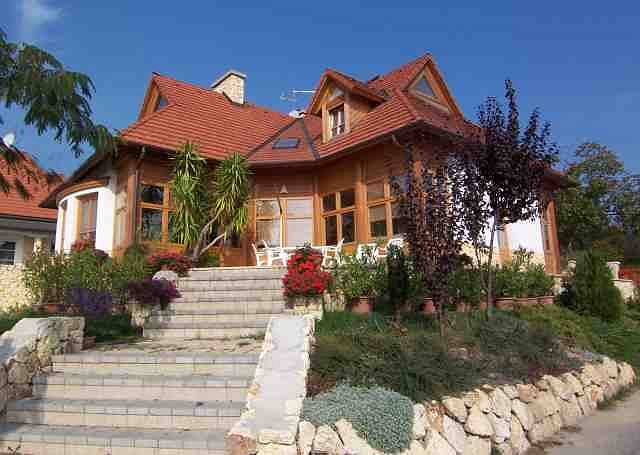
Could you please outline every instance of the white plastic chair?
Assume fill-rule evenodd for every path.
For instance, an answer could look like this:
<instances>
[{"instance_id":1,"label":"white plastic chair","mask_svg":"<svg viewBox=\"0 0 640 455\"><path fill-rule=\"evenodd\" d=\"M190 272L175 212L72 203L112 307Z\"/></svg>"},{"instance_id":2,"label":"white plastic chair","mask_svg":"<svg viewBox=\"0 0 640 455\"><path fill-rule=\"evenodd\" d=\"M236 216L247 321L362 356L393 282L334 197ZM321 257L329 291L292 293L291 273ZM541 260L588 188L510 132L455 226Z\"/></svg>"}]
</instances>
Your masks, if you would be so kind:
<instances>
[{"instance_id":1,"label":"white plastic chair","mask_svg":"<svg viewBox=\"0 0 640 455\"><path fill-rule=\"evenodd\" d=\"M380 256L380 252L377 244L373 243L367 244L359 244L356 251L356 257L360 260L364 260L369 258L373 260L374 262L378 260Z\"/></svg>"},{"instance_id":2,"label":"white plastic chair","mask_svg":"<svg viewBox=\"0 0 640 455\"><path fill-rule=\"evenodd\" d=\"M256 246L255 243L252 243L252 247L256 258L256 266L260 266L267 265L268 260L267 258L267 254L264 252L259 251Z\"/></svg>"},{"instance_id":3,"label":"white plastic chair","mask_svg":"<svg viewBox=\"0 0 640 455\"><path fill-rule=\"evenodd\" d=\"M323 246L323 261L322 265L326 267L332 262L336 265L339 265L341 262L341 258L342 250L344 242L344 238L342 238L336 246Z\"/></svg>"},{"instance_id":4,"label":"white plastic chair","mask_svg":"<svg viewBox=\"0 0 640 455\"><path fill-rule=\"evenodd\" d=\"M282 266L286 266L288 258L288 256L282 248L278 247L266 247L267 261L267 266L273 266L275 261L280 261Z\"/></svg>"}]
</instances>

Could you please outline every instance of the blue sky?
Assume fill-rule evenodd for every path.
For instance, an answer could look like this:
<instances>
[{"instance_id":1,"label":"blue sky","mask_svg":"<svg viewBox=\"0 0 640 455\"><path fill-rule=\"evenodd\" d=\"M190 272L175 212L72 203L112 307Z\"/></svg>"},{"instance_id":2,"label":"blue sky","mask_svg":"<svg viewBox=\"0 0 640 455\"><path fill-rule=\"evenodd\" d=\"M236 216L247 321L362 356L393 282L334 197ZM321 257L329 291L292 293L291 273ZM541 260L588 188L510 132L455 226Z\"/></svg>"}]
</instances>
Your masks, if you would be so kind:
<instances>
[{"instance_id":1,"label":"blue sky","mask_svg":"<svg viewBox=\"0 0 640 455\"><path fill-rule=\"evenodd\" d=\"M134 121L152 70L200 85L207 85L231 67L248 74L246 91L250 101L285 112L306 104L306 97L296 103L279 100L282 91L313 88L325 67L332 67L363 79L385 72L427 51L432 52L466 116L474 120L477 105L488 95L502 95L504 78L511 77L519 90L522 113L528 113L533 107L540 106L544 118L552 122L554 137L566 158L581 141L589 140L604 143L619 153L628 169L640 173L640 155L638 133L640 114L640 3L627 1L537 1L445 2L407 1L322 2L280 1L264 2L164 1L11 0L0 24L11 40L34 42L55 54L70 68L90 74L98 89L92 103L97 120L119 130ZM55 143L50 136L39 137L30 129L21 127L19 113L0 111L5 120L0 130L18 130L18 146L35 154L43 165L69 174L79 163L65 146Z\"/></svg>"}]
</instances>

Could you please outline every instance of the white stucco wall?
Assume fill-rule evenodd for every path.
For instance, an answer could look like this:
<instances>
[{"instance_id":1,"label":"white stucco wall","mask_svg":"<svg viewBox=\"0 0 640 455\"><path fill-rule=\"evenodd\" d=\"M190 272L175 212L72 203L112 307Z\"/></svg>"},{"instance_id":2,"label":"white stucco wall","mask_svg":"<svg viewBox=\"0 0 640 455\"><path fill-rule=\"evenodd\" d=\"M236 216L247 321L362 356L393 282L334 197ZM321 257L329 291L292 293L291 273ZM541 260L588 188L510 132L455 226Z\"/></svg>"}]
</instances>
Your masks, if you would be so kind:
<instances>
[{"instance_id":1,"label":"white stucco wall","mask_svg":"<svg viewBox=\"0 0 640 455\"><path fill-rule=\"evenodd\" d=\"M96 240L95 247L111 254L113 246L115 199L115 177L112 176L107 186L80 191L70 194L61 200L58 206L58 215L56 237L56 251L70 251L72 245L77 239L77 219L79 206L78 197L93 193L98 193L97 204L96 233ZM62 222L63 212L59 206L66 201L67 205L66 213L64 216L64 226ZM61 238L64 238L64 245L61 244ZM64 236L62 236L62 229L64 229Z\"/></svg>"},{"instance_id":2,"label":"white stucco wall","mask_svg":"<svg viewBox=\"0 0 640 455\"><path fill-rule=\"evenodd\" d=\"M529 221L522 221L508 225L507 231L510 247L513 251L519 248L524 248L535 253L544 254L544 248L542 236L541 223L540 218L536 218Z\"/></svg>"}]
</instances>

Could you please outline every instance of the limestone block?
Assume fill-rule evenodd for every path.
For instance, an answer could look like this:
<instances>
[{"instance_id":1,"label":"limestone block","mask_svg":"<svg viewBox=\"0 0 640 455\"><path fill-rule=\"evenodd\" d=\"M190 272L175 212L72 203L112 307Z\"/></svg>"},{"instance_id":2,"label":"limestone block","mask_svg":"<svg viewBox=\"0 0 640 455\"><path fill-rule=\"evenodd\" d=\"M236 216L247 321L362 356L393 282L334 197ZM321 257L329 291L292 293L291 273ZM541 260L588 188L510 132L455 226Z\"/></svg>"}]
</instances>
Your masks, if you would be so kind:
<instances>
[{"instance_id":1,"label":"limestone block","mask_svg":"<svg viewBox=\"0 0 640 455\"><path fill-rule=\"evenodd\" d=\"M566 384L559 379L553 376L547 375L543 378L548 382L550 391L558 398L562 400L569 400L574 394L572 389Z\"/></svg>"},{"instance_id":2,"label":"limestone block","mask_svg":"<svg viewBox=\"0 0 640 455\"><path fill-rule=\"evenodd\" d=\"M585 387L585 394L588 394L591 402L593 402L596 406L597 408L597 404L604 400L604 395L603 390L600 386L596 385L590 385L592 386Z\"/></svg>"},{"instance_id":3,"label":"limestone block","mask_svg":"<svg viewBox=\"0 0 640 455\"><path fill-rule=\"evenodd\" d=\"M506 420L490 412L487 416L490 422L493 429L493 433L492 440L497 443L501 443L509 439L511 433L510 428L510 420Z\"/></svg>"},{"instance_id":4,"label":"limestone block","mask_svg":"<svg viewBox=\"0 0 640 455\"><path fill-rule=\"evenodd\" d=\"M528 405L521 401L516 399L512 401L512 409L513 413L516 417L525 430L529 431L533 426L535 422L535 418Z\"/></svg>"},{"instance_id":5,"label":"limestone block","mask_svg":"<svg viewBox=\"0 0 640 455\"><path fill-rule=\"evenodd\" d=\"M426 429L428 424L426 414L426 410L423 404L415 404L413 407L414 416L413 417L413 439L421 439L425 437L426 433Z\"/></svg>"},{"instance_id":6,"label":"limestone block","mask_svg":"<svg viewBox=\"0 0 640 455\"><path fill-rule=\"evenodd\" d=\"M267 444L259 444L257 454L260 455L297 455L297 448L295 444L291 445L283 445L272 443Z\"/></svg>"},{"instance_id":7,"label":"limestone block","mask_svg":"<svg viewBox=\"0 0 640 455\"><path fill-rule=\"evenodd\" d=\"M512 449L515 454L524 454L531 446L531 445L519 420L514 416L512 416L510 424L510 428L511 434L510 438L508 442Z\"/></svg>"},{"instance_id":8,"label":"limestone block","mask_svg":"<svg viewBox=\"0 0 640 455\"><path fill-rule=\"evenodd\" d=\"M541 421L537 422L527 434L529 439L531 443L535 444L540 442L552 436L555 432L554 426L551 416L545 418Z\"/></svg>"},{"instance_id":9,"label":"limestone block","mask_svg":"<svg viewBox=\"0 0 640 455\"><path fill-rule=\"evenodd\" d=\"M594 367L590 364L585 364L578 375L578 378L584 387L586 387L594 383L595 383L595 375L597 374Z\"/></svg>"},{"instance_id":10,"label":"limestone block","mask_svg":"<svg viewBox=\"0 0 640 455\"><path fill-rule=\"evenodd\" d=\"M323 425L318 428L312 446L314 452L318 452L330 455L344 455L344 446L338 434L329 426Z\"/></svg>"},{"instance_id":11,"label":"limestone block","mask_svg":"<svg viewBox=\"0 0 640 455\"><path fill-rule=\"evenodd\" d=\"M561 409L557 400L551 392L540 392L537 398L528 406L532 413L536 422L540 422L542 420L546 417L551 415L557 412Z\"/></svg>"},{"instance_id":12,"label":"limestone block","mask_svg":"<svg viewBox=\"0 0 640 455\"><path fill-rule=\"evenodd\" d=\"M482 412L486 413L491 412L492 408L492 404L490 399L488 395L483 391L479 389L475 389L474 391L470 392L464 394L462 398L467 408L478 407Z\"/></svg>"},{"instance_id":13,"label":"limestone block","mask_svg":"<svg viewBox=\"0 0 640 455\"><path fill-rule=\"evenodd\" d=\"M498 416L507 419L511 414L511 401L507 395L499 388L496 388L488 394L492 402L493 406L494 413Z\"/></svg>"},{"instance_id":14,"label":"limestone block","mask_svg":"<svg viewBox=\"0 0 640 455\"><path fill-rule=\"evenodd\" d=\"M577 400L582 412L586 416L591 415L595 411L597 407L596 403L591 400L591 396L589 393L585 393L584 395L577 397Z\"/></svg>"},{"instance_id":15,"label":"limestone block","mask_svg":"<svg viewBox=\"0 0 640 455\"><path fill-rule=\"evenodd\" d=\"M466 434L464 429L461 424L456 421L448 416L444 416L443 423L443 430L442 435L447 441L455 450L458 454L462 453L465 447Z\"/></svg>"},{"instance_id":16,"label":"limestone block","mask_svg":"<svg viewBox=\"0 0 640 455\"><path fill-rule=\"evenodd\" d=\"M584 394L584 390L582 385L580 381L571 373L564 373L561 377L564 382L572 391L576 395L580 396Z\"/></svg>"},{"instance_id":17,"label":"limestone block","mask_svg":"<svg viewBox=\"0 0 640 455\"><path fill-rule=\"evenodd\" d=\"M309 422L305 421L300 421L298 428L298 451L300 455L309 455L312 446L316 431L315 426Z\"/></svg>"},{"instance_id":18,"label":"limestone block","mask_svg":"<svg viewBox=\"0 0 640 455\"><path fill-rule=\"evenodd\" d=\"M544 378L537 381L536 380L535 386L541 391L548 391L550 387L548 381Z\"/></svg>"},{"instance_id":19,"label":"limestone block","mask_svg":"<svg viewBox=\"0 0 640 455\"><path fill-rule=\"evenodd\" d=\"M493 429L489 421L478 405L476 405L470 409L469 414L467 420L465 424L465 430L469 433L473 435L481 436L485 437L489 437L493 436Z\"/></svg>"},{"instance_id":20,"label":"limestone block","mask_svg":"<svg viewBox=\"0 0 640 455\"><path fill-rule=\"evenodd\" d=\"M495 450L495 452L499 455L516 455L516 453L509 443L507 442L503 442L505 443L498 444L494 446Z\"/></svg>"},{"instance_id":21,"label":"limestone block","mask_svg":"<svg viewBox=\"0 0 640 455\"><path fill-rule=\"evenodd\" d=\"M476 436L469 436L466 440L465 447L462 455L491 455L491 449L492 451L491 442L489 439Z\"/></svg>"},{"instance_id":22,"label":"limestone block","mask_svg":"<svg viewBox=\"0 0 640 455\"><path fill-rule=\"evenodd\" d=\"M534 385L530 384L517 384L516 387L518 393L518 397L521 401L525 403L529 403L535 400L537 396L538 391Z\"/></svg>"},{"instance_id":23,"label":"limestone block","mask_svg":"<svg viewBox=\"0 0 640 455\"><path fill-rule=\"evenodd\" d=\"M336 427L343 444L346 452L351 454L366 455L380 455L380 452L372 448L365 440L360 437L350 423L343 419L336 422Z\"/></svg>"},{"instance_id":24,"label":"limestone block","mask_svg":"<svg viewBox=\"0 0 640 455\"><path fill-rule=\"evenodd\" d=\"M614 397L616 395L619 390L619 386L616 380L611 378L604 382L602 386L603 391L605 399L610 399Z\"/></svg>"},{"instance_id":25,"label":"limestone block","mask_svg":"<svg viewBox=\"0 0 640 455\"><path fill-rule=\"evenodd\" d=\"M438 432L432 431L428 431L425 440L425 455L456 455L456 451Z\"/></svg>"},{"instance_id":26,"label":"limestone block","mask_svg":"<svg viewBox=\"0 0 640 455\"><path fill-rule=\"evenodd\" d=\"M0 388L3 388L8 382L7 372L4 366L0 364Z\"/></svg>"},{"instance_id":27,"label":"limestone block","mask_svg":"<svg viewBox=\"0 0 640 455\"><path fill-rule=\"evenodd\" d=\"M442 404L445 409L447 414L459 422L464 423L467 417L467 409L464 400L459 398L451 397L446 397L442 399Z\"/></svg>"},{"instance_id":28,"label":"limestone block","mask_svg":"<svg viewBox=\"0 0 640 455\"><path fill-rule=\"evenodd\" d=\"M518 397L518 391L516 387L512 385L506 385L502 386L502 388L503 393L510 399L514 399Z\"/></svg>"},{"instance_id":29,"label":"limestone block","mask_svg":"<svg viewBox=\"0 0 640 455\"><path fill-rule=\"evenodd\" d=\"M609 378L617 378L618 376L618 367L615 361L614 361L608 357L604 356L602 360L602 367Z\"/></svg>"},{"instance_id":30,"label":"limestone block","mask_svg":"<svg viewBox=\"0 0 640 455\"><path fill-rule=\"evenodd\" d=\"M564 399L560 404L560 415L562 419L563 426L571 426L575 425L578 421L582 414L580 406L576 397L574 396L573 400L565 401Z\"/></svg>"},{"instance_id":31,"label":"limestone block","mask_svg":"<svg viewBox=\"0 0 640 455\"><path fill-rule=\"evenodd\" d=\"M427 424L428 424L427 428L437 432L442 433L443 429L443 420L445 413L445 407L434 401L429 404L425 406L426 412Z\"/></svg>"}]
</instances>

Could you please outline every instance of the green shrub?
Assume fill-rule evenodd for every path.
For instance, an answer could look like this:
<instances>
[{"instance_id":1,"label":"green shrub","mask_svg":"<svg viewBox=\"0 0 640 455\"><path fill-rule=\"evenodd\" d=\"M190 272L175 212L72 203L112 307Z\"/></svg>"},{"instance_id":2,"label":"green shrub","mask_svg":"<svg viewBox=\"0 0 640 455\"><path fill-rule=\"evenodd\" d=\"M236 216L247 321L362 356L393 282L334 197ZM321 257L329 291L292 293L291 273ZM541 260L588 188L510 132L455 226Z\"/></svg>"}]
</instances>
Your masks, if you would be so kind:
<instances>
[{"instance_id":1,"label":"green shrub","mask_svg":"<svg viewBox=\"0 0 640 455\"><path fill-rule=\"evenodd\" d=\"M58 303L64 301L66 291L69 286L68 273L68 263L65 255L52 253L44 250L38 250L25 262L23 272L23 279L25 286L31 294L35 302L40 303L44 303L53 302Z\"/></svg>"},{"instance_id":2,"label":"green shrub","mask_svg":"<svg viewBox=\"0 0 640 455\"><path fill-rule=\"evenodd\" d=\"M197 267L207 268L210 267L220 267L220 253L210 250L209 250L204 253L200 255L197 261Z\"/></svg>"},{"instance_id":3,"label":"green shrub","mask_svg":"<svg viewBox=\"0 0 640 455\"><path fill-rule=\"evenodd\" d=\"M625 308L623 300L619 290L615 287L610 270L605 260L600 254L593 252L586 252L578 258L575 271L565 282L565 290L559 298L560 304L579 313L595 316L607 321L621 320Z\"/></svg>"},{"instance_id":4,"label":"green shrub","mask_svg":"<svg viewBox=\"0 0 640 455\"><path fill-rule=\"evenodd\" d=\"M305 400L303 407L302 418L317 426L324 425L332 425L341 419L345 419L352 424L356 432L374 448L387 453L396 453L408 448L412 439L413 415L413 408L411 400L404 396L384 388L376 387L370 389L354 387L342 384L327 392Z\"/></svg>"},{"instance_id":5,"label":"green shrub","mask_svg":"<svg viewBox=\"0 0 640 455\"><path fill-rule=\"evenodd\" d=\"M353 300L363 296L371 296L377 293L380 288L380 281L383 280L384 263L376 262L373 257L365 253L363 257L359 257L355 254L349 254L343 255L341 263L333 272L333 280L335 284L335 289L343 293L347 303L351 303Z\"/></svg>"},{"instance_id":6,"label":"green shrub","mask_svg":"<svg viewBox=\"0 0 640 455\"><path fill-rule=\"evenodd\" d=\"M449 276L449 289L451 294L455 299L456 301L465 303L474 307L478 305L483 297L482 288L482 283L480 274L480 270L474 267L461 267Z\"/></svg>"}]
</instances>

